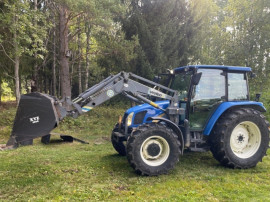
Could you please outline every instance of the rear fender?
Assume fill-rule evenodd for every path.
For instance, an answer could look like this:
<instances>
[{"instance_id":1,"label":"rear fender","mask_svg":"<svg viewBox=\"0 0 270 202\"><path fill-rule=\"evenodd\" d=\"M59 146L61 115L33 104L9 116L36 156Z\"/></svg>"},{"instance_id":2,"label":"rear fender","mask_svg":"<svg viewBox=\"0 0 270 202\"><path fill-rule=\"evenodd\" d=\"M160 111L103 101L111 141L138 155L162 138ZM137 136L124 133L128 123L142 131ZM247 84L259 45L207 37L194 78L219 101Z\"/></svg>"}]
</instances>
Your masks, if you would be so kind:
<instances>
[{"instance_id":1,"label":"rear fender","mask_svg":"<svg viewBox=\"0 0 270 202\"><path fill-rule=\"evenodd\" d=\"M211 132L215 124L222 114L226 112L227 110L235 108L252 108L259 111L263 112L267 112L265 108L261 102L249 101L242 101L240 102L225 102L219 105L208 121L205 128L203 132L204 135L210 135Z\"/></svg>"},{"instance_id":2,"label":"rear fender","mask_svg":"<svg viewBox=\"0 0 270 202\"><path fill-rule=\"evenodd\" d=\"M149 117L148 120L161 122L165 122L178 136L181 144L181 153L183 156L184 144L184 140L183 135L181 131L177 125L173 122L168 119L160 117Z\"/></svg>"}]
</instances>

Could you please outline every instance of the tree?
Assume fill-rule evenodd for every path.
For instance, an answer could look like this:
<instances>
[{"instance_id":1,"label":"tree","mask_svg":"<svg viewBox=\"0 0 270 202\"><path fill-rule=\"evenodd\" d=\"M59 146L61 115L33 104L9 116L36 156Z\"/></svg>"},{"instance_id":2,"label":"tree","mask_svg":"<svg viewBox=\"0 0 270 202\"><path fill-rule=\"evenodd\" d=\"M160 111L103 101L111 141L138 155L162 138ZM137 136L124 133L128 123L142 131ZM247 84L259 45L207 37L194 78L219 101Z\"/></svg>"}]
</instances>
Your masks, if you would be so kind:
<instances>
[{"instance_id":1,"label":"tree","mask_svg":"<svg viewBox=\"0 0 270 202\"><path fill-rule=\"evenodd\" d=\"M59 30L60 37L59 35L60 43L60 47L59 56L60 64L61 92L61 96L62 98L67 97L71 97L71 88L70 83L69 68L69 64L68 57L70 53L69 52L68 44L69 40L68 39L69 19L71 18L71 14L68 8L64 3L63 5L59 5Z\"/></svg>"},{"instance_id":2,"label":"tree","mask_svg":"<svg viewBox=\"0 0 270 202\"><path fill-rule=\"evenodd\" d=\"M239 0L235 1L229 0L228 3L224 9L225 13L225 18L223 24L224 28L226 26L227 40L228 41L224 50L225 56L225 61L230 64L233 65L249 66L252 67L254 72L258 75L259 79L253 80L254 88L255 86L256 91L262 91L268 79L270 69L269 68L270 42L269 34L270 32L270 14L269 16L270 5L269 1L264 0L254 1L250 1L246 0L242 1Z\"/></svg>"},{"instance_id":3,"label":"tree","mask_svg":"<svg viewBox=\"0 0 270 202\"><path fill-rule=\"evenodd\" d=\"M157 0L152 1L148 0L137 1L139 0L132 0L131 3L130 9L123 21L123 30L125 31L127 39L130 39L134 36L138 35L141 48L137 49L138 53L137 64L146 65L140 69L147 69L148 72L154 71L156 73L160 73L166 71L166 69L188 64L189 58L189 53L192 53L191 45L197 27L192 26L193 20L186 1L170 0L167 1Z\"/></svg>"},{"instance_id":4,"label":"tree","mask_svg":"<svg viewBox=\"0 0 270 202\"><path fill-rule=\"evenodd\" d=\"M223 15L222 17L223 10L217 4L214 0L190 0L189 8L194 19L194 24L191 26L196 26L197 30L194 38L192 43L194 52L191 59L192 63L197 64L223 64L223 59L224 55L223 54L224 42L223 38L224 32L222 31L221 24L223 21Z\"/></svg>"},{"instance_id":5,"label":"tree","mask_svg":"<svg viewBox=\"0 0 270 202\"><path fill-rule=\"evenodd\" d=\"M17 102L19 102L20 96L20 80L19 76L20 60L23 54L26 54L31 56L35 55L39 58L42 58L42 55L38 53L44 51L43 40L45 33L42 28L36 26L32 19L36 19L45 23L44 16L41 12L33 12L33 9L31 7L31 0L21 1L17 0L11 2L7 0L3 0L2 5L3 7L0 18L0 23L2 27L6 31L1 33L2 37L6 39L1 41L0 45L5 55L14 65L14 74L16 98ZM46 29L46 26L43 27Z\"/></svg>"}]
</instances>

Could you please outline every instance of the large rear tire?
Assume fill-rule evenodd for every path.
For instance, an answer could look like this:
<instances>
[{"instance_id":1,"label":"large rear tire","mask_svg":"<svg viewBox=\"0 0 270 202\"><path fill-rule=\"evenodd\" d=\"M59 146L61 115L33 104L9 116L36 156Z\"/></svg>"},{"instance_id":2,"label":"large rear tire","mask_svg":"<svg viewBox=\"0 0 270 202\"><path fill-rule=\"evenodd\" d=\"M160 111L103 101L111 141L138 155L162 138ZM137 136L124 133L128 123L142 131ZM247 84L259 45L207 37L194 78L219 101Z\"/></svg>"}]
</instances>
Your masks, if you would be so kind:
<instances>
[{"instance_id":1,"label":"large rear tire","mask_svg":"<svg viewBox=\"0 0 270 202\"><path fill-rule=\"evenodd\" d=\"M162 124L150 123L152 124L145 124L141 126L134 130L128 139L127 144L127 157L130 164L135 170L138 174L152 176L163 174L165 174L169 171L174 168L179 159L181 153L180 146L180 142L177 135L169 128Z\"/></svg>"},{"instance_id":2,"label":"large rear tire","mask_svg":"<svg viewBox=\"0 0 270 202\"><path fill-rule=\"evenodd\" d=\"M114 148L119 154L119 155L124 156L126 156L126 146L124 142L125 141L120 141L119 138L118 139L115 133L115 132L119 132L119 124L117 123L114 128L111 135L111 141Z\"/></svg>"},{"instance_id":3,"label":"large rear tire","mask_svg":"<svg viewBox=\"0 0 270 202\"><path fill-rule=\"evenodd\" d=\"M236 168L248 168L255 167L259 161L262 161L262 159L266 154L269 144L269 128L268 130L269 122L265 120L265 117L258 111L250 108L241 108L234 111L230 111L226 113L219 119L214 128L210 136L210 149L214 157L223 165L227 167Z\"/></svg>"}]
</instances>

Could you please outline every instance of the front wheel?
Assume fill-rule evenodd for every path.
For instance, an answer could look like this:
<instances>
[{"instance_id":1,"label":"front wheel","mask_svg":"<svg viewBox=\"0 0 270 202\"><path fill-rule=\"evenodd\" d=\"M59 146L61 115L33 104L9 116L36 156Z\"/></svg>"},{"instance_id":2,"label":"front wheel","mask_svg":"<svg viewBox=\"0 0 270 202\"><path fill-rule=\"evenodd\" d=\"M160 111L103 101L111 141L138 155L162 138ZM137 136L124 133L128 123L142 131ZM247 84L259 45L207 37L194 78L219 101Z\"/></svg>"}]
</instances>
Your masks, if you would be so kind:
<instances>
[{"instance_id":1,"label":"front wheel","mask_svg":"<svg viewBox=\"0 0 270 202\"><path fill-rule=\"evenodd\" d=\"M176 134L169 128L162 124L146 124L138 127L130 136L127 142L127 157L129 162L138 174L151 176L156 175L164 174L173 169L176 164L179 160L179 157L181 153L180 148L180 142Z\"/></svg>"},{"instance_id":2,"label":"front wheel","mask_svg":"<svg viewBox=\"0 0 270 202\"><path fill-rule=\"evenodd\" d=\"M124 141L119 140L119 139L115 133L115 132L119 132L119 124L117 123L114 128L111 135L111 141L114 148L119 154L119 155L124 156L126 156L126 147Z\"/></svg>"},{"instance_id":3,"label":"front wheel","mask_svg":"<svg viewBox=\"0 0 270 202\"><path fill-rule=\"evenodd\" d=\"M214 128L212 133L210 137L211 146L211 150L215 158L223 165L228 167L237 168L246 168L255 167L259 161L262 161L262 159L266 154L269 145L269 133L268 129L269 123L265 119L265 118L259 111L252 109L246 108L228 112L221 117Z\"/></svg>"}]
</instances>

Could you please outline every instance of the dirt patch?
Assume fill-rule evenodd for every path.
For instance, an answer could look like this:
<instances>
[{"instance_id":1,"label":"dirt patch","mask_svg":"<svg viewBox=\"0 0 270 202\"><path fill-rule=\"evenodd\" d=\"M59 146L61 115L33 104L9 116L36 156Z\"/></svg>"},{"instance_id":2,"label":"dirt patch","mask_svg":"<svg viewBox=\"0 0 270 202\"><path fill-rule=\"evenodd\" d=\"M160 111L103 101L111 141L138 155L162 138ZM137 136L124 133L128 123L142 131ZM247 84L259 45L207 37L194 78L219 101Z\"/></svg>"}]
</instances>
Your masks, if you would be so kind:
<instances>
[{"instance_id":1,"label":"dirt patch","mask_svg":"<svg viewBox=\"0 0 270 202\"><path fill-rule=\"evenodd\" d=\"M0 144L0 151L9 150L11 149L15 149L14 146L6 146L6 144Z\"/></svg>"},{"instance_id":2,"label":"dirt patch","mask_svg":"<svg viewBox=\"0 0 270 202\"><path fill-rule=\"evenodd\" d=\"M14 107L16 107L17 106L16 101L10 101L8 102L1 102L0 105L0 110L8 109Z\"/></svg>"},{"instance_id":3,"label":"dirt patch","mask_svg":"<svg viewBox=\"0 0 270 202\"><path fill-rule=\"evenodd\" d=\"M97 139L96 139L94 143L96 145L105 144L106 142L110 141L110 138L106 137L102 137Z\"/></svg>"}]
</instances>

